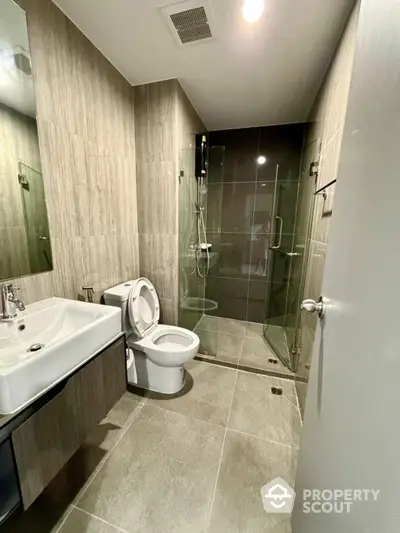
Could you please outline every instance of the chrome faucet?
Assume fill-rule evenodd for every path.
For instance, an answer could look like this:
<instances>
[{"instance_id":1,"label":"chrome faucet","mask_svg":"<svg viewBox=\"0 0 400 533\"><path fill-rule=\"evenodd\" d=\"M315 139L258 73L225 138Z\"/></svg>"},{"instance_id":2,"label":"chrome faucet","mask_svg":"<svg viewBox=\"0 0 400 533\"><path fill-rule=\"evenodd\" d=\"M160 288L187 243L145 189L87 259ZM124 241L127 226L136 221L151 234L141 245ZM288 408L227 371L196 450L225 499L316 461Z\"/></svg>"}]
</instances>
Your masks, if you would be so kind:
<instances>
[{"instance_id":1,"label":"chrome faucet","mask_svg":"<svg viewBox=\"0 0 400 533\"><path fill-rule=\"evenodd\" d=\"M2 307L2 314L0 317L4 319L11 319L17 317L17 310L22 311L26 309L23 303L20 299L15 296L15 291L20 290L11 284L5 284L0 286L0 291Z\"/></svg>"}]
</instances>

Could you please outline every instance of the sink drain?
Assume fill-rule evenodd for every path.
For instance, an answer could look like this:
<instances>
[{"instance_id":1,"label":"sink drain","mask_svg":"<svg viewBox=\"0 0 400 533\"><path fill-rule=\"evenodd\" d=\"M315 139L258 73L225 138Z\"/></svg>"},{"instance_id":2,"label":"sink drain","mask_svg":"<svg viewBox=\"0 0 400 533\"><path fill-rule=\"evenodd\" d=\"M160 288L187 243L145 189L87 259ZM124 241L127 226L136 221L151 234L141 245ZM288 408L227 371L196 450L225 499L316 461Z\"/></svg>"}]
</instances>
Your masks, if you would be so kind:
<instances>
[{"instance_id":1,"label":"sink drain","mask_svg":"<svg viewBox=\"0 0 400 533\"><path fill-rule=\"evenodd\" d=\"M28 349L27 352L35 352L41 350L44 346L43 344L37 343L36 344L32 344Z\"/></svg>"}]
</instances>

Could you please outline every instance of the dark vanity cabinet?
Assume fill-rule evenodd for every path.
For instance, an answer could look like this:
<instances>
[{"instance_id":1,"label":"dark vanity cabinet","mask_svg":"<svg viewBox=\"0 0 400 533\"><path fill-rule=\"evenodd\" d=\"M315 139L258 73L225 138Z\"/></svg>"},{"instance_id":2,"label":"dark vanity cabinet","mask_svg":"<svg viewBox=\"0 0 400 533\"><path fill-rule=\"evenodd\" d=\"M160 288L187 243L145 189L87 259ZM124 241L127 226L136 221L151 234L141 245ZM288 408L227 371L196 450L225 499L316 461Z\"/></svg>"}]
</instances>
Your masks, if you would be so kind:
<instances>
[{"instance_id":1,"label":"dark vanity cabinet","mask_svg":"<svg viewBox=\"0 0 400 533\"><path fill-rule=\"evenodd\" d=\"M11 436L23 507L27 509L74 454L97 423L101 421L120 398L126 390L127 385L126 374L125 341L123 336L111 345L51 391L49 400L11 432Z\"/></svg>"}]
</instances>

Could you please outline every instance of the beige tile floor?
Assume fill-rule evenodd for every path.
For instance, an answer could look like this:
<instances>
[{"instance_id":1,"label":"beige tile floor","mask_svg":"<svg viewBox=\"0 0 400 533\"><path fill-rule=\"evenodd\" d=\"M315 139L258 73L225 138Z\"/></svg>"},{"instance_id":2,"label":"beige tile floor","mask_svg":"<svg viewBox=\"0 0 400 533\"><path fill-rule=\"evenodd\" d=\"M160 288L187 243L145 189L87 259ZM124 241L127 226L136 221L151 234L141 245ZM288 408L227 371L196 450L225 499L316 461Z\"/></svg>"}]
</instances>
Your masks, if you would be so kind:
<instances>
[{"instance_id":1,"label":"beige tile floor","mask_svg":"<svg viewBox=\"0 0 400 533\"><path fill-rule=\"evenodd\" d=\"M247 367L251 369L269 371L286 375L292 374L279 360L274 352L264 339L263 334L263 325L255 323L204 315L195 329L200 339L200 354L216 362L229 363L234 366ZM272 327L269 331L274 333L274 342L283 349L281 327Z\"/></svg>"},{"instance_id":2,"label":"beige tile floor","mask_svg":"<svg viewBox=\"0 0 400 533\"><path fill-rule=\"evenodd\" d=\"M183 393L170 399L152 394L143 397L128 393L124 396L45 492L26 513L15 517L5 525L4 533L124 533L290 533L290 522L287 516L264 513L259 490L266 483L280 475L293 485L299 444L300 416L293 382L219 366L194 360L187 367L187 382ZM271 386L280 386L283 390L282 396L271 395Z\"/></svg>"}]
</instances>

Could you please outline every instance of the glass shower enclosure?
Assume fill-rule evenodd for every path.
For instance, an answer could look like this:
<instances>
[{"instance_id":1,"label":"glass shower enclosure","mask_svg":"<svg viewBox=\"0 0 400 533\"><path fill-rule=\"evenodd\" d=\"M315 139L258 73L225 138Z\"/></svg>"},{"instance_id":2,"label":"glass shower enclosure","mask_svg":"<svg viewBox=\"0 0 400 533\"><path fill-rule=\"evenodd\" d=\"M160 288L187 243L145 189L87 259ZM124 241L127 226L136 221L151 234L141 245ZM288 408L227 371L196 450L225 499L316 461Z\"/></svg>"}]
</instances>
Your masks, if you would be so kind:
<instances>
[{"instance_id":1,"label":"glass shower enclosure","mask_svg":"<svg viewBox=\"0 0 400 533\"><path fill-rule=\"evenodd\" d=\"M179 326L193 330L206 319L208 330L206 355L214 354L217 335L215 317L234 319L245 329L247 324L254 324L260 340L264 340L284 366L292 372L296 371L299 349L301 345L300 306L303 296L314 204L315 178L309 175L310 162L304 156L300 167L300 158L294 173L293 154L279 153L279 164L251 180L244 181L245 173L255 159L253 153L238 163L232 164L232 147L228 154L225 146L207 146L205 158L198 147L181 150L179 154L179 247L180 251L179 272ZM239 308L244 310L244 317L232 316ZM229 180L233 171L238 172L236 181ZM250 295L254 306L250 314ZM198 168L198 161L203 161L204 167Z\"/></svg>"},{"instance_id":2,"label":"glass shower enclosure","mask_svg":"<svg viewBox=\"0 0 400 533\"><path fill-rule=\"evenodd\" d=\"M301 319L301 302L304 297L304 291L308 258L310 252L311 234L315 200L316 176L310 170L318 155L315 151L309 150L302 153L308 157L303 157L299 183L279 183L279 167L275 184L274 207L274 230L271 234L270 247L271 253L268 269L269 285L269 293L266 299L266 309L263 332L266 340L283 364L294 373L297 369L300 349L302 344L300 323Z\"/></svg>"},{"instance_id":3,"label":"glass shower enclosure","mask_svg":"<svg viewBox=\"0 0 400 533\"><path fill-rule=\"evenodd\" d=\"M279 166L277 166L273 205L272 228L269 244L269 257L267 275L267 290L265 316L263 329L265 338L281 360L283 364L289 368L293 367L291 359L291 347L288 341L287 334L288 296L290 280L293 273L293 265L294 253L293 248L296 206L298 191L298 182L279 182Z\"/></svg>"},{"instance_id":4,"label":"glass shower enclosure","mask_svg":"<svg viewBox=\"0 0 400 533\"><path fill-rule=\"evenodd\" d=\"M202 152L203 148L193 148L179 150L179 240L179 326L193 330L204 314L215 313L219 303L206 297L206 280L210 269L217 260L216 253L207 248L207 233L206 229L208 182L207 162L211 158L216 161L223 159L223 151L219 148L206 148L207 152L206 158ZM196 161L204 161L204 172L196 166Z\"/></svg>"}]
</instances>

